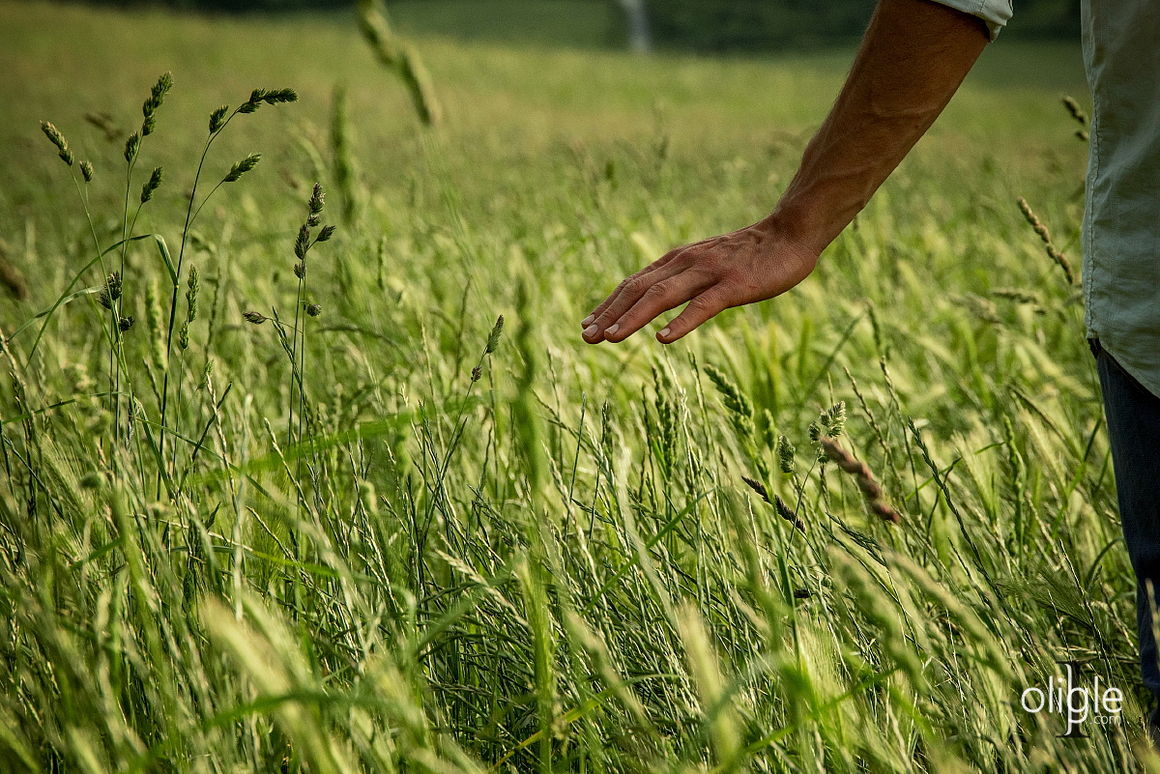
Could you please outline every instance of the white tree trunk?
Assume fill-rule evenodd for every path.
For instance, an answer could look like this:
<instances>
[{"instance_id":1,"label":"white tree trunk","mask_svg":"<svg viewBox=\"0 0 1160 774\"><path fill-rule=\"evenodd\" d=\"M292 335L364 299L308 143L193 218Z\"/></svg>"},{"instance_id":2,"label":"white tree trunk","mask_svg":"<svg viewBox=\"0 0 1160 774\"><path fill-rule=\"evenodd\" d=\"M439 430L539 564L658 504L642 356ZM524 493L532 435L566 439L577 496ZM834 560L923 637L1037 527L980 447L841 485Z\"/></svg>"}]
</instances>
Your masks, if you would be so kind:
<instances>
[{"instance_id":1,"label":"white tree trunk","mask_svg":"<svg viewBox=\"0 0 1160 774\"><path fill-rule=\"evenodd\" d=\"M627 17L629 32L629 46L632 51L640 53L646 53L652 50L652 38L646 9L645 0L618 0Z\"/></svg>"}]
</instances>

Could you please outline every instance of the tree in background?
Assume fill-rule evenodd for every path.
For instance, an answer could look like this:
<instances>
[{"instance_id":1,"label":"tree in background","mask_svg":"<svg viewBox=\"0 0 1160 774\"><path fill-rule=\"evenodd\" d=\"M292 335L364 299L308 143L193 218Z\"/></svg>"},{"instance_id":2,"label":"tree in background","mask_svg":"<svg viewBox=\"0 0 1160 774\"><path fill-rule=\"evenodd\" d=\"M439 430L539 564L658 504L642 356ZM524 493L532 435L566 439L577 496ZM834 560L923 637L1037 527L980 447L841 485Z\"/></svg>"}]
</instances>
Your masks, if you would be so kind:
<instances>
[{"instance_id":1,"label":"tree in background","mask_svg":"<svg viewBox=\"0 0 1160 774\"><path fill-rule=\"evenodd\" d=\"M629 47L632 51L640 53L649 53L653 47L652 35L645 0L617 0L627 18L628 37Z\"/></svg>"},{"instance_id":2,"label":"tree in background","mask_svg":"<svg viewBox=\"0 0 1160 774\"><path fill-rule=\"evenodd\" d=\"M877 0L632 0L391 0L391 8L406 9L407 30L423 33L425 15L441 33L484 38L498 26L494 19L502 19L507 39L525 29L530 38L540 39L534 26L548 14L582 14L585 3L608 16L615 26L602 43L644 52L655 49L688 50L706 53L775 51L785 47L803 48L818 45L851 43L860 38ZM1007 35L1078 39L1079 0L1014 0L1016 13ZM89 0L97 3L123 5L162 5L177 8L232 12L321 11L355 6L357 0ZM447 18L465 20L462 29L448 29ZM592 40L571 41L561 36L558 43L588 45ZM470 24L471 18L492 23Z\"/></svg>"}]
</instances>

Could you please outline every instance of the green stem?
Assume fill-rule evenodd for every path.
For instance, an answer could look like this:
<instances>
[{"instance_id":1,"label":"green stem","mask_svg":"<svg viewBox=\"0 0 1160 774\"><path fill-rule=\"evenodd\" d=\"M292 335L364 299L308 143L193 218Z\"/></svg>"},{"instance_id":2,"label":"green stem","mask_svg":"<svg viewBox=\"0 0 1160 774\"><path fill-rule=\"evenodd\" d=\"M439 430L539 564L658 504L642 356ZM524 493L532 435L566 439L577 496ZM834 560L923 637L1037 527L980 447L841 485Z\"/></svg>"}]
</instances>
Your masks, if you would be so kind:
<instances>
[{"instance_id":1,"label":"green stem","mask_svg":"<svg viewBox=\"0 0 1160 774\"><path fill-rule=\"evenodd\" d=\"M210 135L200 157L189 199L172 289L166 337L165 356L158 437L159 459L163 465L167 426L168 394L170 371L169 363L172 350L172 344L185 250L187 245L190 228L194 215L194 204L196 200L197 191L206 158L215 140L238 113L239 108L235 108L218 129ZM156 485L157 496L160 497L163 471L158 470Z\"/></svg>"},{"instance_id":2,"label":"green stem","mask_svg":"<svg viewBox=\"0 0 1160 774\"><path fill-rule=\"evenodd\" d=\"M123 342L119 325L119 320L125 296L125 266L127 254L127 237L134 227L129 224L128 212L132 175L139 154L139 150L128 163L124 188L122 222L122 243L119 264L119 275L122 289L120 299L113 303L113 345L109 354L109 368L112 375L113 428L114 440L119 446L120 436L120 402L121 372L120 361L123 354ZM116 362L116 369L114 374L114 362Z\"/></svg>"}]
</instances>

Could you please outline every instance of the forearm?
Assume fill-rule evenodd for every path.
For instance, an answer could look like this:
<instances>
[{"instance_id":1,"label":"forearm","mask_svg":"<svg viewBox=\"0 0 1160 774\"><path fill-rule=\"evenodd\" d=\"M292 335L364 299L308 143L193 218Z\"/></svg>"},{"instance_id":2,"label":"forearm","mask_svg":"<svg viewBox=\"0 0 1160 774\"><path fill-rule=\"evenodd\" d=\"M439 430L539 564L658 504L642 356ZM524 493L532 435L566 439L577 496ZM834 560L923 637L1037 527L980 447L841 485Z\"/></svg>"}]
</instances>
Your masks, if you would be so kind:
<instances>
[{"instance_id":1,"label":"forearm","mask_svg":"<svg viewBox=\"0 0 1160 774\"><path fill-rule=\"evenodd\" d=\"M986 45L989 34L980 20L929 0L880 0L847 81L830 113L805 150L800 167L768 221L808 250L819 253L845 228L943 110Z\"/></svg>"},{"instance_id":2,"label":"forearm","mask_svg":"<svg viewBox=\"0 0 1160 774\"><path fill-rule=\"evenodd\" d=\"M724 309L773 298L794 286L811 273L822 251L856 215L941 112L989 40L985 24L971 16L927 0L880 0L848 79L831 112L806 149L799 169L772 214L750 227L674 249L624 281L582 322L584 339L590 343L622 341L663 312L688 302L683 311L656 334L661 343L676 341Z\"/></svg>"}]
</instances>

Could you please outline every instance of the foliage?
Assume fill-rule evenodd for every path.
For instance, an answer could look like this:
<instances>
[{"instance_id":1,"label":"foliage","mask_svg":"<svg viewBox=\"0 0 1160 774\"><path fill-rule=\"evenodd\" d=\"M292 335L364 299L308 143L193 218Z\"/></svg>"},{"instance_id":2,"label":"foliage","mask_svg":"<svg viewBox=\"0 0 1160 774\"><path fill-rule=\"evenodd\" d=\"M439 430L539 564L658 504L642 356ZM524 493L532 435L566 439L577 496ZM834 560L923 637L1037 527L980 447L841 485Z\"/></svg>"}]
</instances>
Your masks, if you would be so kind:
<instances>
[{"instance_id":1,"label":"foliage","mask_svg":"<svg viewBox=\"0 0 1160 774\"><path fill-rule=\"evenodd\" d=\"M682 343L663 349L645 335L619 348L582 345L577 322L612 282L665 248L754 218L777 194L841 77L849 54L728 63L422 42L448 114L438 131L419 131L407 96L387 88L353 27L191 19L27 3L8 13L14 46L0 52L6 73L0 217L6 260L23 268L26 296L0 300L6 347L0 361L0 769L7 771L523 771L1124 770L1136 767L1131 575L1123 554L1093 369L1081 335L1078 296L1015 202L1024 195L1059 254L1074 253L1083 149L1057 99L1078 85L1072 50L1041 46L995 49L934 131L799 289L773 303L727 313ZM157 166L166 170L129 235L181 235L209 108L265 82L294 84L303 99L228 126L206 159L205 180L243 175L210 200L190 230L178 282L153 238L128 242L119 282L84 264L123 237L126 129L139 126L160 50L176 80L138 154L130 205ZM1019 691L1044 684L1066 657L1129 693L1123 730L1087 725L1088 740L1059 739L1058 717L1023 713ZM312 182L331 190L341 168L360 205L351 221L318 245L332 211ZM93 222L71 196L68 167L37 119L52 118L74 161L92 163L92 182L76 180ZM335 133L327 100L337 79L346 83L345 131ZM116 339L103 298L135 323ZM231 164L260 149L262 162L245 172ZM118 416L107 386L122 368ZM177 298L174 341L166 302ZM173 375L163 423L164 373ZM1009 88L1023 68L1029 87Z\"/></svg>"}]
</instances>

